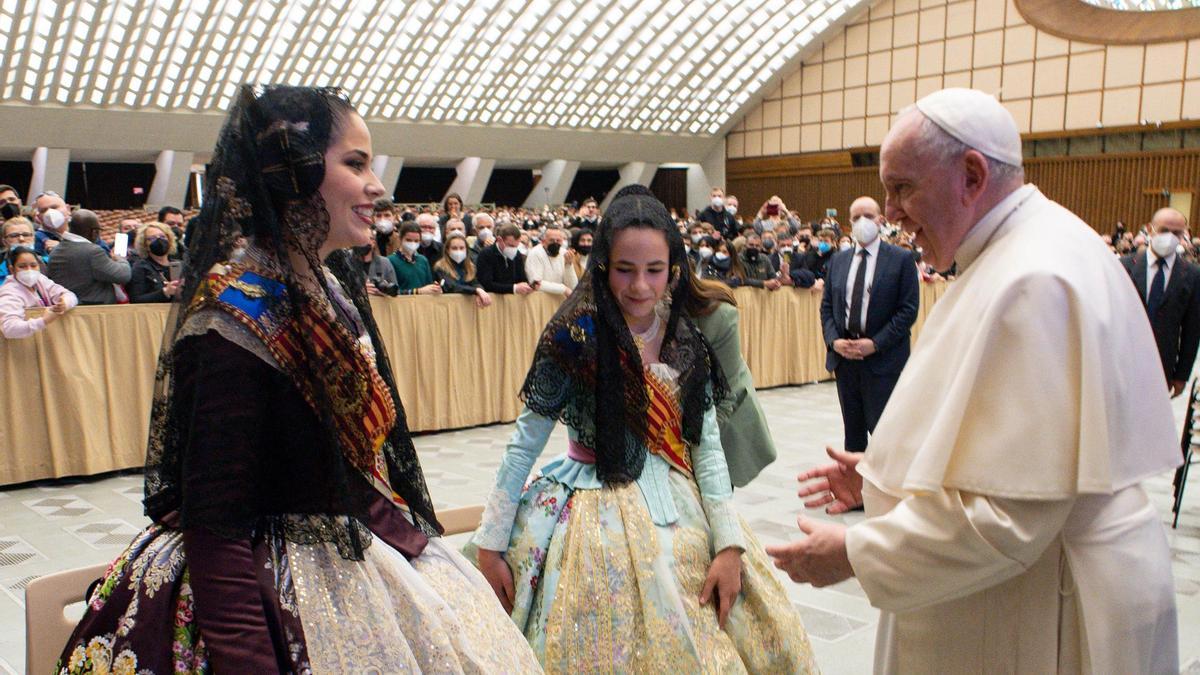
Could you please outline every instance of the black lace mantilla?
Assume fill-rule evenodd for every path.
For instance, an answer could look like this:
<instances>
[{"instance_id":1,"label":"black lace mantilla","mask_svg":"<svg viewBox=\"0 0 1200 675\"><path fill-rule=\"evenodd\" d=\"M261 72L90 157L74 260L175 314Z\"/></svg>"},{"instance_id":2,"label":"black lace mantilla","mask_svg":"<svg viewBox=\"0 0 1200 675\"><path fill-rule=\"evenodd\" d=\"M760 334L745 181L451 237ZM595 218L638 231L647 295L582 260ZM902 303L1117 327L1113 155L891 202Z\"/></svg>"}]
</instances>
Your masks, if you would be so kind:
<instances>
[{"instance_id":1,"label":"black lace mantilla","mask_svg":"<svg viewBox=\"0 0 1200 675\"><path fill-rule=\"evenodd\" d=\"M677 272L687 273L682 239L661 202L647 194L633 194L616 198L600 224L584 278L544 329L520 394L528 409L576 429L581 443L595 450L597 474L607 483L635 481L643 471L649 432L646 427L648 400L641 357L616 301L608 289L607 265L615 231L632 226L662 230L668 241L674 274L665 335L658 358L678 372L684 439L693 447L699 443L705 410L727 396L728 387L709 343L683 312L690 286Z\"/></svg>"},{"instance_id":2,"label":"black lace mantilla","mask_svg":"<svg viewBox=\"0 0 1200 675\"><path fill-rule=\"evenodd\" d=\"M282 320L299 320L303 302L331 302L334 293L320 270L323 262L343 286L374 346L378 371L391 392L398 418L383 447L391 488L408 503L417 528L434 537L441 531L407 425L389 360L370 309L361 270L350 262L348 251L338 251L325 261L317 260L317 251L329 228L328 215L318 189L324 174L323 157L342 118L354 111L349 101L337 89L281 86L260 88L243 86L221 132L209 171L204 206L187 230L187 264L179 298L172 306L158 361L147 451L144 505L148 516L160 523L180 511L183 458L188 429L188 411L176 410L173 370L182 327L189 317L188 310L210 268L230 258L229 244L241 234L249 238L256 263L287 287L285 307L280 313ZM334 542L344 557L358 560L370 540L350 509L326 516L305 516L308 526L292 529L308 540ZM295 373L298 388L316 382L320 424L330 439L338 437L328 391L322 391L318 372ZM350 475L323 475L341 504L357 504ZM293 254L300 254L321 290L311 292L292 265ZM317 346L305 334L299 344L313 370L322 362ZM217 533L243 533L226 522L203 523Z\"/></svg>"}]
</instances>

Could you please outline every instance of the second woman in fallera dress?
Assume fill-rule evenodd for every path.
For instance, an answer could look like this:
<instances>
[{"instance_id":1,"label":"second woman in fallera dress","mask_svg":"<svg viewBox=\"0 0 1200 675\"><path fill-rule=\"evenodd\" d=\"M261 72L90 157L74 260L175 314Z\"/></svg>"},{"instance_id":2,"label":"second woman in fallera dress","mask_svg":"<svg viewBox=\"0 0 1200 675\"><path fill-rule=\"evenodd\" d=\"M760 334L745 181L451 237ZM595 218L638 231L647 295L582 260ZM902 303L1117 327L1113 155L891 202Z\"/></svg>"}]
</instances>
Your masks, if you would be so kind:
<instances>
[{"instance_id":1,"label":"second woman in fallera dress","mask_svg":"<svg viewBox=\"0 0 1200 675\"><path fill-rule=\"evenodd\" d=\"M730 477L722 449L714 403L726 393L726 384L711 348L683 310L692 290L682 239L664 206L650 195L634 194L616 198L596 234L587 273L544 330L521 394L525 402L472 546L483 572L548 673L816 672L808 637L753 534L732 509ZM558 421L568 425L569 448L525 488L526 481Z\"/></svg>"}]
</instances>

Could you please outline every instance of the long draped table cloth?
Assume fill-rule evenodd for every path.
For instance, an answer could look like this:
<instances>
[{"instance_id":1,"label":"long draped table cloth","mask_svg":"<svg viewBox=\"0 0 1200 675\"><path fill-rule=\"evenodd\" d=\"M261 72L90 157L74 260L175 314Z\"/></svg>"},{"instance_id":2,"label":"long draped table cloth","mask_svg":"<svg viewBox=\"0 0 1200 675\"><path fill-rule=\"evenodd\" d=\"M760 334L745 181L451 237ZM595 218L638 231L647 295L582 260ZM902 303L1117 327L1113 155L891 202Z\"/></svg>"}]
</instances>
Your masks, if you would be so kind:
<instances>
[{"instance_id":1,"label":"long draped table cloth","mask_svg":"<svg viewBox=\"0 0 1200 675\"><path fill-rule=\"evenodd\" d=\"M165 303L117 306L78 307L40 333L25 339L0 341L0 485L70 476L87 476L143 465L155 368L169 308ZM518 395L542 328L562 301L560 297L537 292L527 297L495 295L492 307L478 310L471 298L457 295L372 298L374 313L388 351L411 429L418 433L513 421L522 408ZM786 288L775 292L744 287L735 291L740 317L741 347L758 388L818 382L832 377L824 368L825 351L819 319L820 293ZM929 310L946 288L944 281L921 285L921 308L914 330L914 340Z\"/></svg>"}]
</instances>

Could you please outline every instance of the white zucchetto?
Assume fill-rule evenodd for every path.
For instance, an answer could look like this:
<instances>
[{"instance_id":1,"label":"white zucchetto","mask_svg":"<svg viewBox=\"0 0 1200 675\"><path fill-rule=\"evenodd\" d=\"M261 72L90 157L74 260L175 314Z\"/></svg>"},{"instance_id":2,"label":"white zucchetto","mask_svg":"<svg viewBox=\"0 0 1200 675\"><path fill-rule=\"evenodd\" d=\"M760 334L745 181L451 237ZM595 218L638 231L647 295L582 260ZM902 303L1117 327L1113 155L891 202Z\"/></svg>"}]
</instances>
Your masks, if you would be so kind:
<instances>
[{"instance_id":1,"label":"white zucchetto","mask_svg":"<svg viewBox=\"0 0 1200 675\"><path fill-rule=\"evenodd\" d=\"M1019 132L1010 113L996 98L981 91L963 88L948 88L929 94L916 102L915 107L939 127L954 138L995 160L1015 166L1022 166L1022 145Z\"/></svg>"}]
</instances>

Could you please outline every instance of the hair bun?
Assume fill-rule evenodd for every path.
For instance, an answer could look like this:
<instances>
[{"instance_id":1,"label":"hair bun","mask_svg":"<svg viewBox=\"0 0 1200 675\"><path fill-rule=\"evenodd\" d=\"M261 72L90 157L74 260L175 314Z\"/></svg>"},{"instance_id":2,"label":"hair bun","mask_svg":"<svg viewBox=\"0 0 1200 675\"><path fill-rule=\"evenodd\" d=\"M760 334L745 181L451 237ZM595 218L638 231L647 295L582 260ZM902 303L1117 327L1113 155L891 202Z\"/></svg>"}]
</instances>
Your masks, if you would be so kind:
<instances>
[{"instance_id":1,"label":"hair bun","mask_svg":"<svg viewBox=\"0 0 1200 675\"><path fill-rule=\"evenodd\" d=\"M323 181L325 171L323 154L304 124L279 121L262 133L258 138L259 153L264 183L274 197L284 202L306 199L317 191Z\"/></svg>"}]
</instances>

